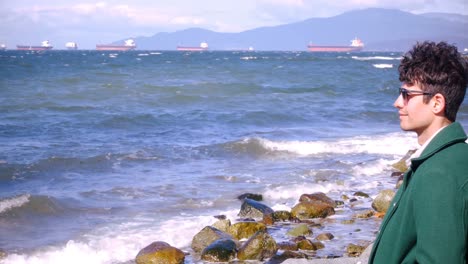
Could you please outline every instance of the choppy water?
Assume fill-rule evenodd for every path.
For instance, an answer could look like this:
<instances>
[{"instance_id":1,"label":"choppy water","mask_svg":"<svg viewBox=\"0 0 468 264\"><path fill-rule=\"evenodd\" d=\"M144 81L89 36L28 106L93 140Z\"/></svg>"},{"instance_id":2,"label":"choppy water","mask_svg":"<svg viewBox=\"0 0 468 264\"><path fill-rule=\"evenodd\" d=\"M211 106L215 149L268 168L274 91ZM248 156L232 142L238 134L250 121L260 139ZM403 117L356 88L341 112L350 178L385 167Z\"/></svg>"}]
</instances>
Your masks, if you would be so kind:
<instances>
[{"instance_id":1,"label":"choppy water","mask_svg":"<svg viewBox=\"0 0 468 264\"><path fill-rule=\"evenodd\" d=\"M6 51L0 54L0 248L10 254L2 263L123 263L133 260L138 251L153 241L163 240L188 252L193 235L216 220L212 216L224 214L234 221L241 205L236 196L247 192L263 194L265 204L277 209L290 209L302 193L321 191L335 199L361 190L375 196L380 189L393 188L395 179L389 178L390 166L416 145L415 135L401 132L396 109L392 107L399 85L397 71L400 55L395 53L315 54L304 52L204 52L200 53L135 51L119 53L91 51L53 51L41 53ZM344 226L331 223L350 216L345 207L324 226L338 237L325 245L328 249L341 250L346 241L371 240L379 224L362 221L348 228L361 232L349 232ZM468 107L466 102L462 105L458 118L464 127L468 128ZM285 239L283 233L271 230L278 240ZM363 200L362 208L369 207L369 200Z\"/></svg>"}]
</instances>

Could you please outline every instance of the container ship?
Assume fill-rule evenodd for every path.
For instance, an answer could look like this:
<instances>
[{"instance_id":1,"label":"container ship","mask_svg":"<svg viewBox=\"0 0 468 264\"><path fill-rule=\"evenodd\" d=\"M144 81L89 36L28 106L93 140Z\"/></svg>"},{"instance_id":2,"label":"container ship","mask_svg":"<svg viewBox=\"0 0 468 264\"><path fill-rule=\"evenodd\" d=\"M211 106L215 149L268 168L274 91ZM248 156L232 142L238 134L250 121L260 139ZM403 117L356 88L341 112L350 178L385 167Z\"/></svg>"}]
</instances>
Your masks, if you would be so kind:
<instances>
[{"instance_id":1,"label":"container ship","mask_svg":"<svg viewBox=\"0 0 468 264\"><path fill-rule=\"evenodd\" d=\"M69 50L77 50L78 48L78 46L76 42L67 42L65 45L66 49Z\"/></svg>"},{"instance_id":2,"label":"container ship","mask_svg":"<svg viewBox=\"0 0 468 264\"><path fill-rule=\"evenodd\" d=\"M364 48L364 44L360 39L356 38L352 40L351 41L351 45L347 46L335 46L329 45L331 46L325 45L319 45L309 44L307 47L308 51L313 52L355 52L360 51Z\"/></svg>"},{"instance_id":3,"label":"container ship","mask_svg":"<svg viewBox=\"0 0 468 264\"><path fill-rule=\"evenodd\" d=\"M175 48L179 51L203 51L208 50L208 46L207 42L202 42L198 47L196 46L191 47L189 46L178 46Z\"/></svg>"},{"instance_id":4,"label":"container ship","mask_svg":"<svg viewBox=\"0 0 468 264\"><path fill-rule=\"evenodd\" d=\"M124 45L100 44L96 45L96 50L105 51L125 51L132 50L136 48L136 45L133 39L129 39L125 41Z\"/></svg>"},{"instance_id":5,"label":"container ship","mask_svg":"<svg viewBox=\"0 0 468 264\"><path fill-rule=\"evenodd\" d=\"M21 45L17 45L17 50L22 50L39 51L43 51L52 49L53 47L49 42L48 40L44 40L46 41L42 41L40 46Z\"/></svg>"}]
</instances>

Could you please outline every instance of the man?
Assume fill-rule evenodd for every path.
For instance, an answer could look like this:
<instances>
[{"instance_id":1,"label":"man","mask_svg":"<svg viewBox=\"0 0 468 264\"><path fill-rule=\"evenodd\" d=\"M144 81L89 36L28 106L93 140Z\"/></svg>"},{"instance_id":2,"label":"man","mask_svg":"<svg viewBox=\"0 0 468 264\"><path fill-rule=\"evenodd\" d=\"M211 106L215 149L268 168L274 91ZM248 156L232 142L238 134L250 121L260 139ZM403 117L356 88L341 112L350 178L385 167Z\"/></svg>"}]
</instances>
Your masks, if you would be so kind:
<instances>
[{"instance_id":1,"label":"man","mask_svg":"<svg viewBox=\"0 0 468 264\"><path fill-rule=\"evenodd\" d=\"M468 152L467 137L461 125L455 121L458 110L464 99L468 82L468 69L466 60L462 58L455 47L444 42L426 42L416 44L403 58L399 67L400 80L402 84L399 96L394 104L398 111L402 130L416 132L418 141L421 147L412 157L410 166L404 177L404 181L394 198L383 221L369 259L369 263L383 264L402 263L448 263L452 264L467 263L468 223Z\"/></svg>"}]
</instances>

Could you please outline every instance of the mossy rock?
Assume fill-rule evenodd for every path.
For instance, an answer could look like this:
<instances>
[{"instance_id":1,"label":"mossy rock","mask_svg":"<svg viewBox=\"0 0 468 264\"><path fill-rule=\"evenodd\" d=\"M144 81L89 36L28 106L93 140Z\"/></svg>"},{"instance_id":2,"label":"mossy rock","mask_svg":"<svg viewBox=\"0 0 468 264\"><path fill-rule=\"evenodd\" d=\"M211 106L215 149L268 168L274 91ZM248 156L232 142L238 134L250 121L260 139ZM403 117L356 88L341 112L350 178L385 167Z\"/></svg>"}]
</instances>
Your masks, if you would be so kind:
<instances>
[{"instance_id":1,"label":"mossy rock","mask_svg":"<svg viewBox=\"0 0 468 264\"><path fill-rule=\"evenodd\" d=\"M201 255L201 259L206 261L213 262L228 262L232 260L236 257L236 250L237 246L235 242L231 239L220 239L215 241L209 245L202 251Z\"/></svg>"},{"instance_id":2,"label":"mossy rock","mask_svg":"<svg viewBox=\"0 0 468 264\"><path fill-rule=\"evenodd\" d=\"M136 264L183 264L185 259L185 254L181 250L171 246L167 243L160 241L156 241L158 242L154 242L141 250L137 255L135 261Z\"/></svg>"},{"instance_id":3,"label":"mossy rock","mask_svg":"<svg viewBox=\"0 0 468 264\"><path fill-rule=\"evenodd\" d=\"M248 239L256 233L256 232L261 231L265 231L266 229L266 225L262 223L256 222L239 222L230 226L229 230L229 234L233 236L235 239L239 240L244 239Z\"/></svg>"},{"instance_id":4,"label":"mossy rock","mask_svg":"<svg viewBox=\"0 0 468 264\"><path fill-rule=\"evenodd\" d=\"M312 233L312 232L309 228L307 224L300 224L298 225L287 232L288 235L295 237L309 235L313 234Z\"/></svg>"},{"instance_id":5,"label":"mossy rock","mask_svg":"<svg viewBox=\"0 0 468 264\"><path fill-rule=\"evenodd\" d=\"M306 202L301 202L296 205L292 208L291 213L292 217L295 217L301 220L309 219L314 218L324 218L331 215L335 214L334 207L334 206L329 205L329 204L318 201L310 201Z\"/></svg>"},{"instance_id":6,"label":"mossy rock","mask_svg":"<svg viewBox=\"0 0 468 264\"><path fill-rule=\"evenodd\" d=\"M262 260L270 258L275 255L278 250L277 242L265 231L260 231L255 234L247 241L245 242L239 250L237 256L239 260L258 260L262 261Z\"/></svg>"}]
</instances>

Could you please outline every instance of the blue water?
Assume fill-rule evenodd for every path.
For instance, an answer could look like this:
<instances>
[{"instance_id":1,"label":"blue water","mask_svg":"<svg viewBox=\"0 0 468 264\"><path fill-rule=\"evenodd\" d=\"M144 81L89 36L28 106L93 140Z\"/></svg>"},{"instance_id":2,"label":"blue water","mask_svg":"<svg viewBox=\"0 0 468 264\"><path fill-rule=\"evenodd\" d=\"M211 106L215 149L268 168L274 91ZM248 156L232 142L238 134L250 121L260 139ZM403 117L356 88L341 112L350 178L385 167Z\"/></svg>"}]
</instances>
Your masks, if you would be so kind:
<instances>
[{"instance_id":1,"label":"blue water","mask_svg":"<svg viewBox=\"0 0 468 264\"><path fill-rule=\"evenodd\" d=\"M233 222L241 205L236 196L248 192L263 194L266 205L278 209L290 209L302 194L323 191L335 200L359 190L375 196L379 190L394 187L395 179L390 179L391 165L416 145L415 134L400 132L397 110L392 106L400 86L397 69L401 53L316 54L305 52L214 52L136 51L127 52L63 51L33 52L5 51L0 54L0 235L0 248L9 254L4 263L130 263L142 247L160 239L189 252L192 237L205 226L214 223L213 215L226 214ZM352 234L340 225L323 225L339 238L326 245L323 255L340 252L347 241L372 240L379 223L361 221L348 228L363 230ZM468 105L465 101L457 118L468 129ZM334 218L349 218L355 212L345 207ZM278 241L285 239L279 231L275 236ZM371 203L362 199L363 209ZM189 257L185 263L197 262Z\"/></svg>"}]
</instances>

